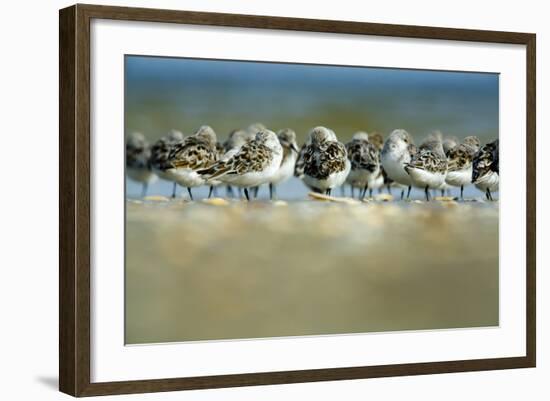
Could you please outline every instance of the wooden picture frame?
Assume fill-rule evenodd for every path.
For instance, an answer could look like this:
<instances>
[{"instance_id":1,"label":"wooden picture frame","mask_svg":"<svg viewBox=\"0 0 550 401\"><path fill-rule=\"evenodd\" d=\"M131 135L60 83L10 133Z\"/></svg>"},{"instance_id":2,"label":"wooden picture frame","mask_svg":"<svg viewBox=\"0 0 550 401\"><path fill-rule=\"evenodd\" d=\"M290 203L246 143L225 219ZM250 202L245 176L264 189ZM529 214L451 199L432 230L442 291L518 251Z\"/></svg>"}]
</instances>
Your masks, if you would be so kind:
<instances>
[{"instance_id":1,"label":"wooden picture frame","mask_svg":"<svg viewBox=\"0 0 550 401\"><path fill-rule=\"evenodd\" d=\"M62 392L75 396L86 396L259 385L351 379L534 367L536 359L536 323L535 312L536 198L535 131L536 111L535 98L536 38L535 34L352 22L244 15L86 5L79 4L60 10L59 21L60 32L59 109L60 136L59 215L60 232L59 353L59 387ZM101 19L189 24L234 27L400 37L517 44L526 45L527 97L527 181L526 273L526 356L519 357L338 368L163 379L92 383L90 379L90 295L90 173L90 21L95 18Z\"/></svg>"}]
</instances>

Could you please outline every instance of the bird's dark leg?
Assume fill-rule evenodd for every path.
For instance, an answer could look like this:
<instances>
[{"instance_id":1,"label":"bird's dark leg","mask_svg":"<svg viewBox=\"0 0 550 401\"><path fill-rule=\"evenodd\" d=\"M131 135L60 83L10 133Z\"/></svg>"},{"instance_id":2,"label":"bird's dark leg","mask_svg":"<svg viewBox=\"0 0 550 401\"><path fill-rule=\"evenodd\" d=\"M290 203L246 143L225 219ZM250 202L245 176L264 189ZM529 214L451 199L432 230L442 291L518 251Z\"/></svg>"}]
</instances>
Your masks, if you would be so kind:
<instances>
[{"instance_id":1,"label":"bird's dark leg","mask_svg":"<svg viewBox=\"0 0 550 401\"><path fill-rule=\"evenodd\" d=\"M429 186L427 186L426 185L425 190L426 201L430 201L430 199Z\"/></svg>"},{"instance_id":2,"label":"bird's dark leg","mask_svg":"<svg viewBox=\"0 0 550 401\"><path fill-rule=\"evenodd\" d=\"M247 200L248 201L250 201L249 192L248 193L248 188L244 188L244 193Z\"/></svg>"},{"instance_id":3,"label":"bird's dark leg","mask_svg":"<svg viewBox=\"0 0 550 401\"><path fill-rule=\"evenodd\" d=\"M258 198L259 186L254 187L252 188L253 192L253 195L256 200L257 196Z\"/></svg>"},{"instance_id":4,"label":"bird's dark leg","mask_svg":"<svg viewBox=\"0 0 550 401\"><path fill-rule=\"evenodd\" d=\"M351 197L354 198L355 196L355 189L353 185L351 185Z\"/></svg>"},{"instance_id":5,"label":"bird's dark leg","mask_svg":"<svg viewBox=\"0 0 550 401\"><path fill-rule=\"evenodd\" d=\"M405 191L403 188L401 192L401 197L400 197L402 201L404 199L404 195Z\"/></svg>"},{"instance_id":6,"label":"bird's dark leg","mask_svg":"<svg viewBox=\"0 0 550 401\"><path fill-rule=\"evenodd\" d=\"M190 187L187 187L187 190L190 198L193 202L193 199L192 192Z\"/></svg>"},{"instance_id":7,"label":"bird's dark leg","mask_svg":"<svg viewBox=\"0 0 550 401\"><path fill-rule=\"evenodd\" d=\"M210 199L212 195L214 188L215 187L211 185L209 189L208 199Z\"/></svg>"},{"instance_id":8,"label":"bird's dark leg","mask_svg":"<svg viewBox=\"0 0 550 401\"><path fill-rule=\"evenodd\" d=\"M175 181L173 185L172 198L176 198L177 192L177 184Z\"/></svg>"},{"instance_id":9,"label":"bird's dark leg","mask_svg":"<svg viewBox=\"0 0 550 401\"><path fill-rule=\"evenodd\" d=\"M233 198L234 196L233 190L232 186L228 185L226 187L226 193L229 198Z\"/></svg>"},{"instance_id":10,"label":"bird's dark leg","mask_svg":"<svg viewBox=\"0 0 550 401\"><path fill-rule=\"evenodd\" d=\"M270 200L274 200L273 199L274 186L273 183L269 183L269 188Z\"/></svg>"},{"instance_id":11,"label":"bird's dark leg","mask_svg":"<svg viewBox=\"0 0 550 401\"><path fill-rule=\"evenodd\" d=\"M440 193L441 191L441 196L444 197L445 195L445 191L446 190L442 189L441 189Z\"/></svg>"},{"instance_id":12,"label":"bird's dark leg","mask_svg":"<svg viewBox=\"0 0 550 401\"><path fill-rule=\"evenodd\" d=\"M330 196L331 194L331 190L333 189L329 188L326 190L326 195Z\"/></svg>"},{"instance_id":13,"label":"bird's dark leg","mask_svg":"<svg viewBox=\"0 0 550 401\"><path fill-rule=\"evenodd\" d=\"M363 189L361 196L361 200L363 200L365 198L368 187L368 182Z\"/></svg>"},{"instance_id":14,"label":"bird's dark leg","mask_svg":"<svg viewBox=\"0 0 550 401\"><path fill-rule=\"evenodd\" d=\"M144 198L147 194L148 184L146 181L144 184L143 182L142 191L142 198Z\"/></svg>"},{"instance_id":15,"label":"bird's dark leg","mask_svg":"<svg viewBox=\"0 0 550 401\"><path fill-rule=\"evenodd\" d=\"M391 196L392 193L390 184L387 184L386 187L388 194L390 194Z\"/></svg>"},{"instance_id":16,"label":"bird's dark leg","mask_svg":"<svg viewBox=\"0 0 550 401\"><path fill-rule=\"evenodd\" d=\"M487 190L488 196L490 201L493 201L493 198L490 190L488 188Z\"/></svg>"},{"instance_id":17,"label":"bird's dark leg","mask_svg":"<svg viewBox=\"0 0 550 401\"><path fill-rule=\"evenodd\" d=\"M462 201L464 201L463 193L464 189L464 187L465 186L461 185L461 189L460 196Z\"/></svg>"},{"instance_id":18,"label":"bird's dark leg","mask_svg":"<svg viewBox=\"0 0 550 401\"><path fill-rule=\"evenodd\" d=\"M410 194L412 187L413 186L408 186L407 195L407 200L410 199Z\"/></svg>"},{"instance_id":19,"label":"bird's dark leg","mask_svg":"<svg viewBox=\"0 0 550 401\"><path fill-rule=\"evenodd\" d=\"M369 197L371 197L372 199L373 194L373 190L371 189L369 189Z\"/></svg>"}]
</instances>

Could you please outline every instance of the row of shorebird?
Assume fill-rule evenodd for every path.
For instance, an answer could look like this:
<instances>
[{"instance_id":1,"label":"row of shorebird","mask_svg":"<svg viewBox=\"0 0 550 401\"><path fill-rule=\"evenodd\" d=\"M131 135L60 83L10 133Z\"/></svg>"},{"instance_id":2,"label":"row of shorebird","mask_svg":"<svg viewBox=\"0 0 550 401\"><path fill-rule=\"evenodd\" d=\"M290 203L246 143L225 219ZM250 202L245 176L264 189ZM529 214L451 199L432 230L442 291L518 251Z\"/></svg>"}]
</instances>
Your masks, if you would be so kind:
<instances>
[{"instance_id":1,"label":"row of shorebird","mask_svg":"<svg viewBox=\"0 0 550 401\"><path fill-rule=\"evenodd\" d=\"M461 142L451 137L445 138L439 133L429 135L419 146L415 145L412 136L403 129L395 129L385 141L380 134L360 132L354 134L351 141L345 144L339 142L333 130L323 127L315 127L309 133L306 143L299 150L294 130L282 129L276 134L261 124L253 124L247 128L233 131L225 142L219 142L213 128L203 125L192 135L185 137L180 131L173 131L150 146L143 135L135 133L129 136L126 145L126 161L127 173L130 178L143 184L143 196L145 196L148 184L158 177L174 183L172 197L176 197L177 185L186 187L190 198L193 199L192 188L209 185L209 198L219 185L225 185L229 196L233 196L233 187L243 191L247 199L257 195L258 188L265 184L269 185L271 200L275 197L276 186L294 175L302 180L312 191L329 195L335 187L351 186L353 196L357 188L361 198L365 198L367 190L396 187L400 187L402 200L406 189L408 199L412 187L422 188L428 201L431 197L430 190L448 191L452 187L460 188L460 196L462 200L465 186L472 184L485 193L488 200L492 200L492 193L499 189L499 139L482 146L477 137L469 136Z\"/></svg>"}]
</instances>

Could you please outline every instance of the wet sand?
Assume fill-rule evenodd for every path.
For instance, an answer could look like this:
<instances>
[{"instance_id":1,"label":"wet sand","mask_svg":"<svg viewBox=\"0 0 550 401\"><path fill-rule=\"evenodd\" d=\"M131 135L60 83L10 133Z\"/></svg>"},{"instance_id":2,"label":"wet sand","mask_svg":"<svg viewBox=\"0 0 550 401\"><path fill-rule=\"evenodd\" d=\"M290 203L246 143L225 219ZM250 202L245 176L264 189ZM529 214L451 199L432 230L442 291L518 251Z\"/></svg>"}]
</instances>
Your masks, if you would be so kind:
<instances>
[{"instance_id":1,"label":"wet sand","mask_svg":"<svg viewBox=\"0 0 550 401\"><path fill-rule=\"evenodd\" d=\"M370 332L498 326L498 202L361 202L339 203L310 200L286 202L259 201L248 203L241 201L188 202L182 199L170 201L162 197L150 197L148 201L127 200L126 249L126 344Z\"/></svg>"}]
</instances>

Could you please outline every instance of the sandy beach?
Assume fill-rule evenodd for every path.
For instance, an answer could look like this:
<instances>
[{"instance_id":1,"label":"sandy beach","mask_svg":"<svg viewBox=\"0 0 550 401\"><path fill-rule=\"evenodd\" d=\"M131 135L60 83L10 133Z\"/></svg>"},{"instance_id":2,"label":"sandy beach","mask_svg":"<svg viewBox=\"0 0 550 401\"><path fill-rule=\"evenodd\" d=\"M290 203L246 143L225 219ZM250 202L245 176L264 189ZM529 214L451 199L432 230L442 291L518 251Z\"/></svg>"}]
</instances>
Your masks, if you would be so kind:
<instances>
[{"instance_id":1,"label":"sandy beach","mask_svg":"<svg viewBox=\"0 0 550 401\"><path fill-rule=\"evenodd\" d=\"M161 196L152 196L144 200L129 199L127 203L126 246L126 344L392 331L496 326L499 322L498 285L498 202L386 202L380 201L339 203L310 200L248 203L238 200L222 200L189 202L182 199L170 200Z\"/></svg>"}]
</instances>

